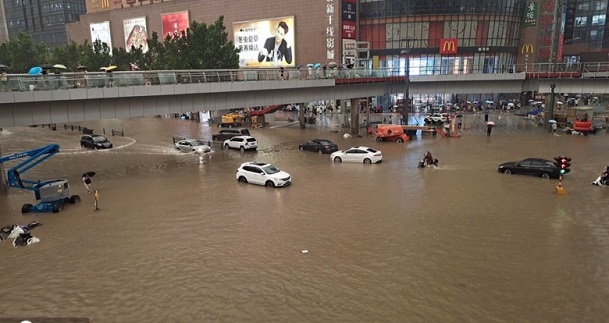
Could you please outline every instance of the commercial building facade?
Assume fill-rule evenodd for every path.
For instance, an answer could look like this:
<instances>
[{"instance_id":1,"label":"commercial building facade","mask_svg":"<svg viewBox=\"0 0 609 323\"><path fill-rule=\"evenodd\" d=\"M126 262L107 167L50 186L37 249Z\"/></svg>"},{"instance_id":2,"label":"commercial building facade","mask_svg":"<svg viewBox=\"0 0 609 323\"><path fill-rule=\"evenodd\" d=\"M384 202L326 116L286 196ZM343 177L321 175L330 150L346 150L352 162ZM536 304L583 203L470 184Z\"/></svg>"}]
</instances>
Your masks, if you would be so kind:
<instances>
[{"instance_id":1,"label":"commercial building facade","mask_svg":"<svg viewBox=\"0 0 609 323\"><path fill-rule=\"evenodd\" d=\"M3 3L5 24L8 35L8 38L15 37L19 32L23 32L32 36L33 40L38 43L45 43L51 48L67 44L68 40L66 28L66 24L78 20L80 15L85 13L85 0L63 0L59 1L53 0L1 0Z\"/></svg>"}]
</instances>

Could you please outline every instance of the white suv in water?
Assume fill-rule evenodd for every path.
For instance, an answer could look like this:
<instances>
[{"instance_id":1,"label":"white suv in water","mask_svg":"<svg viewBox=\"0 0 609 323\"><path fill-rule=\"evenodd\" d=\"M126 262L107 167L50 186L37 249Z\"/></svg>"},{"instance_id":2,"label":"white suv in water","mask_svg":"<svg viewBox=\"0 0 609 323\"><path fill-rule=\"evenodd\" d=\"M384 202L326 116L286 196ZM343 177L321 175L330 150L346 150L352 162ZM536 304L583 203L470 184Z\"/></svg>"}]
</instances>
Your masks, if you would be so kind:
<instances>
[{"instance_id":1,"label":"white suv in water","mask_svg":"<svg viewBox=\"0 0 609 323\"><path fill-rule=\"evenodd\" d=\"M250 136L236 136L231 138L224 141L223 146L226 149L231 148L236 149L240 149L242 153L246 150L256 150L258 146L255 138Z\"/></svg>"},{"instance_id":2,"label":"white suv in water","mask_svg":"<svg viewBox=\"0 0 609 323\"><path fill-rule=\"evenodd\" d=\"M291 185L291 176L286 172L280 170L272 164L257 162L247 162L242 164L241 164L236 173L237 180L241 183L249 183L266 186L267 187L282 187Z\"/></svg>"}]
</instances>

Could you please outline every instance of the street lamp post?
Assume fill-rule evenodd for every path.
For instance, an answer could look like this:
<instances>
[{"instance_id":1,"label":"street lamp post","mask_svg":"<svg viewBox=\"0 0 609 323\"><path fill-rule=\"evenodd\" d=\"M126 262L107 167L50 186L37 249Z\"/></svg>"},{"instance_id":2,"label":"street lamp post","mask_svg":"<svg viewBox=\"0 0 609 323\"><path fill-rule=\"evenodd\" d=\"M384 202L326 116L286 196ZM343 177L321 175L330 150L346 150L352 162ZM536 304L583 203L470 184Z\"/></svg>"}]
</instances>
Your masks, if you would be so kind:
<instances>
[{"instance_id":1,"label":"street lamp post","mask_svg":"<svg viewBox=\"0 0 609 323\"><path fill-rule=\"evenodd\" d=\"M408 113L411 112L410 109L409 87L410 85L410 64L409 60L410 56L410 41L413 41L417 39L411 38L401 39L406 42L406 48L399 53L402 54L406 54L405 71L405 88L404 101L403 122L408 125Z\"/></svg>"}]
</instances>

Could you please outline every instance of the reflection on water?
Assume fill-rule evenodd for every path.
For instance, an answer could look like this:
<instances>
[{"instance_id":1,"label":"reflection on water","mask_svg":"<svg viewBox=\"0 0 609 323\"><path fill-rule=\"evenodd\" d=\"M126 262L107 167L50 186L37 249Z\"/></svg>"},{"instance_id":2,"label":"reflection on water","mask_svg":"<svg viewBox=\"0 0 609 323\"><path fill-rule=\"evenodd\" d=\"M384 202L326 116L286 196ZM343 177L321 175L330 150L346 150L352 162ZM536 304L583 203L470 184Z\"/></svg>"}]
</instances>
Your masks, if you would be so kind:
<instances>
[{"instance_id":1,"label":"reflection on water","mask_svg":"<svg viewBox=\"0 0 609 323\"><path fill-rule=\"evenodd\" d=\"M100 121L83 124L90 128L124 129L127 137L109 137L117 148L106 151L81 150L77 132L36 128L12 128L0 133L2 152L6 154L58 142L62 152L23 175L30 179L69 178L73 194L81 194L82 202L56 214L20 215L21 204L33 202L33 193L14 189L0 196L0 226L35 219L45 225L32 231L42 242L15 250L9 242L0 243L0 256L3 260L0 284L5 288L0 306L1 315L80 316L103 322L279 321L284 322L321 321L424 321L604 321L609 314L608 265L609 242L608 221L604 209L609 191L589 184L609 161L606 132L591 136L550 136L521 118L493 116L498 124L489 138L482 117L467 116L461 139L419 137L405 144L379 143L368 137L345 139L326 128L280 128L250 129L261 146L257 152L225 151L216 143L212 153L202 155L178 153L173 147L172 136L209 139L216 128L190 121L160 118ZM574 166L563 183L570 195L558 196L553 193L555 181L497 173L497 164L527 157L551 158L558 155L572 156ZM362 144L382 150L385 160L379 165L333 164L327 155L298 151L298 143L315 138L329 138L343 148ZM235 172L240 163L252 160L271 162L293 176L292 187L273 189L236 183ZM100 212L94 212L93 197L86 193L79 175L94 170L93 188L100 191ZM440 168L417 169L417 162L428 149L440 160Z\"/></svg>"}]
</instances>

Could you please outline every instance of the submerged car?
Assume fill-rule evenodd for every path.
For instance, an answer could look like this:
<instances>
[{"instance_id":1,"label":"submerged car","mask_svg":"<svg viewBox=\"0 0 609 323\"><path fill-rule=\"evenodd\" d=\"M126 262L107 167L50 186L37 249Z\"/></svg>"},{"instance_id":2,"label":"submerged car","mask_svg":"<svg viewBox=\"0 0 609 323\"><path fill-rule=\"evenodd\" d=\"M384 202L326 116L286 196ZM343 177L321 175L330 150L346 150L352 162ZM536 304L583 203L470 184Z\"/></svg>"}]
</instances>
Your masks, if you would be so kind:
<instances>
[{"instance_id":1,"label":"submerged car","mask_svg":"<svg viewBox=\"0 0 609 323\"><path fill-rule=\"evenodd\" d=\"M241 183L249 183L266 186L267 187L282 187L291 185L291 176L286 172L282 171L272 164L257 162L247 162L240 165L236 172L236 178Z\"/></svg>"},{"instance_id":2,"label":"submerged car","mask_svg":"<svg viewBox=\"0 0 609 323\"><path fill-rule=\"evenodd\" d=\"M181 152L189 152L206 153L211 151L211 147L203 142L203 141L195 139L186 139L176 142L175 145L176 149L180 151Z\"/></svg>"},{"instance_id":3,"label":"submerged car","mask_svg":"<svg viewBox=\"0 0 609 323\"><path fill-rule=\"evenodd\" d=\"M239 149L242 153L246 150L256 150L258 146L255 138L250 136L236 136L229 139L225 140L222 146L226 149L232 148L233 149Z\"/></svg>"},{"instance_id":4,"label":"submerged car","mask_svg":"<svg viewBox=\"0 0 609 323\"><path fill-rule=\"evenodd\" d=\"M330 159L331 161L340 163L341 162L352 162L368 164L377 163L381 162L383 158L381 151L368 147L362 146L357 147L353 147L346 150L337 151L331 154Z\"/></svg>"},{"instance_id":5,"label":"submerged car","mask_svg":"<svg viewBox=\"0 0 609 323\"><path fill-rule=\"evenodd\" d=\"M304 150L316 152L321 153L330 154L338 150L338 146L329 140L325 139L314 139L299 145L299 150Z\"/></svg>"},{"instance_id":6,"label":"submerged car","mask_svg":"<svg viewBox=\"0 0 609 323\"><path fill-rule=\"evenodd\" d=\"M548 160L539 158L528 158L519 161L513 162L509 162L503 163L498 166L498 172L506 174L516 174L531 175L544 178L560 178L560 169L555 165L553 161Z\"/></svg>"},{"instance_id":7,"label":"submerged car","mask_svg":"<svg viewBox=\"0 0 609 323\"><path fill-rule=\"evenodd\" d=\"M80 145L82 148L101 149L108 149L113 147L113 144L105 137L101 135L94 134L91 134L87 135L83 135L80 140Z\"/></svg>"}]
</instances>

